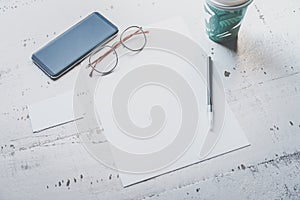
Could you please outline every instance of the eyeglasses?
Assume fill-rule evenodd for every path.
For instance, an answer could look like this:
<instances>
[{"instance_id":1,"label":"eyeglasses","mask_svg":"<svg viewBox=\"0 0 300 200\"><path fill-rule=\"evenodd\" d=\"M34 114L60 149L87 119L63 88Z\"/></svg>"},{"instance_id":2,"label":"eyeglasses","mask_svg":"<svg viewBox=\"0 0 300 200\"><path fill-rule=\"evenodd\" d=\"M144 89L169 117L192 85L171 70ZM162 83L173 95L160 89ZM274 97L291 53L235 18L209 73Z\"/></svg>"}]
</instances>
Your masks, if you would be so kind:
<instances>
[{"instance_id":1,"label":"eyeglasses","mask_svg":"<svg viewBox=\"0 0 300 200\"><path fill-rule=\"evenodd\" d=\"M93 72L95 72L103 76L110 74L113 72L118 64L118 60L119 58L117 54L116 48L117 48L122 45L124 47L130 51L135 52L139 52L143 50L146 45L147 41L146 34L150 33L148 32L150 31L145 31L141 28L143 27L135 26L130 26L123 31L120 36L120 40L111 46L107 45L101 46L92 51L91 55L90 55L88 60L89 62L88 67L91 67L92 69L89 75L91 77L93 76ZM99 63L103 63L104 59L106 59L105 63L109 63L107 64L102 64L102 65Z\"/></svg>"}]
</instances>

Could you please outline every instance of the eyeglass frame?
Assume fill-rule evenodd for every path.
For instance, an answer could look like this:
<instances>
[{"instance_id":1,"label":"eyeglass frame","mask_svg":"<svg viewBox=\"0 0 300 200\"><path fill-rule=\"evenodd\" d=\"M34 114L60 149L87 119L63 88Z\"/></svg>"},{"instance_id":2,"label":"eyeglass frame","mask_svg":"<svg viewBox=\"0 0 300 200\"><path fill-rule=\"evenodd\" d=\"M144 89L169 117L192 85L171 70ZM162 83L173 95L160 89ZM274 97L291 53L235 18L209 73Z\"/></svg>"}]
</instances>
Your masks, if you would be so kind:
<instances>
[{"instance_id":1,"label":"eyeglass frame","mask_svg":"<svg viewBox=\"0 0 300 200\"><path fill-rule=\"evenodd\" d=\"M120 40L112 45L102 45L93 50L89 56L88 63L89 61L88 67L92 67L92 70L89 75L91 78L94 70L102 76L105 76L110 74L114 71L118 64L119 58L116 49L117 48L121 45L125 48L129 50L134 52L138 52L142 51L145 47L147 43L147 39L146 34L150 32L148 31L144 31L142 27L140 26L133 25L128 27L124 30L122 32L120 36ZM109 70L104 72L96 69L96 65L104 59L107 55L111 53L112 51L116 56L116 62L114 66ZM136 49L133 49L124 44L124 42L125 42L133 36L142 33L145 41L141 48ZM91 57L98 52L105 48L106 47L111 48L101 56L95 60L96 61L91 62ZM133 33L132 33L124 38L123 37L123 36L130 28L136 28L139 30ZM141 33L137 32L140 31L141 31Z\"/></svg>"}]
</instances>

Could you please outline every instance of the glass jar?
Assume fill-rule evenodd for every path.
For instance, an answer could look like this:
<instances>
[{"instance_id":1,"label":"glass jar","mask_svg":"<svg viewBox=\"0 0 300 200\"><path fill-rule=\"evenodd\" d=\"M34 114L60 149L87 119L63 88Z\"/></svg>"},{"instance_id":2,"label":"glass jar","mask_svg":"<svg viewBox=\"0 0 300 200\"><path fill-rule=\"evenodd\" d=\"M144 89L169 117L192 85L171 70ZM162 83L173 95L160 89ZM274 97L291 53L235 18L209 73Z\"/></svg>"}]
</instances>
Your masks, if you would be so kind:
<instances>
[{"instance_id":1,"label":"glass jar","mask_svg":"<svg viewBox=\"0 0 300 200\"><path fill-rule=\"evenodd\" d=\"M206 31L210 39L216 42L224 42L232 40L237 38L240 27L248 6L253 0L231 0L227 1L223 0L206 0L204 7L205 13L205 17Z\"/></svg>"}]
</instances>

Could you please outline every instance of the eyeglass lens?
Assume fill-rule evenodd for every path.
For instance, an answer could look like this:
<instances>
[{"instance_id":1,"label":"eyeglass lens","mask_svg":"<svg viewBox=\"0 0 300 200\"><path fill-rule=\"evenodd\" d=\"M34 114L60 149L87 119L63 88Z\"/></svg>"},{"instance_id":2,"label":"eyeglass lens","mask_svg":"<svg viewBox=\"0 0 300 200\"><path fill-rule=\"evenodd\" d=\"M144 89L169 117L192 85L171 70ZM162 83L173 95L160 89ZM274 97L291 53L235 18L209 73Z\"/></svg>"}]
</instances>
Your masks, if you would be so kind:
<instances>
[{"instance_id":1,"label":"eyeglass lens","mask_svg":"<svg viewBox=\"0 0 300 200\"><path fill-rule=\"evenodd\" d=\"M141 27L135 26L131 26L124 30L121 36L120 40L123 46L129 50L134 51L140 51L145 47L146 43L146 37L145 33Z\"/></svg>"},{"instance_id":2,"label":"eyeglass lens","mask_svg":"<svg viewBox=\"0 0 300 200\"><path fill-rule=\"evenodd\" d=\"M90 74L90 76L92 76L94 71L95 72L98 73L103 76L106 75L110 74L115 68L117 66L118 60L117 54L114 48L110 46L102 46L102 47L97 49L93 52L89 58L89 63L92 68L92 70Z\"/></svg>"}]
</instances>

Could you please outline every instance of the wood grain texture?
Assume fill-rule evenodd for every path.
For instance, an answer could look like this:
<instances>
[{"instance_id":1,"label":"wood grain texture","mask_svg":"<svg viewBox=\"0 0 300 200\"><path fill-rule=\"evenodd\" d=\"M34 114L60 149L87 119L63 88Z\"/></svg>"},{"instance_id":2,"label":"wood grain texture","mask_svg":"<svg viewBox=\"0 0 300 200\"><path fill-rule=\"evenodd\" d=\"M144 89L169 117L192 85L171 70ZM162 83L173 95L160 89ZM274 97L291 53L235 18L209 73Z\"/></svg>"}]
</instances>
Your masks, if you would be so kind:
<instances>
[{"instance_id":1,"label":"wood grain texture","mask_svg":"<svg viewBox=\"0 0 300 200\"><path fill-rule=\"evenodd\" d=\"M254 1L247 11L236 46L227 47L205 40L202 1L189 0L185 1L143 1L137 0L127 1L105 0L101 1L41 0L26 0L22 1L2 0L0 4L0 55L0 89L1 93L0 108L0 200L31 199L241 199L300 199L300 90L300 20L300 2L296 0L277 1L265 0ZM27 104L62 93L73 88L78 69L73 70L58 81L53 82L31 63L30 57L32 52L93 11L99 11L118 25L121 30L131 24L145 25L174 16L182 16L191 30L193 36L214 59L223 63L217 71L222 75L227 99L229 104L250 141L251 147L173 172L127 188L123 188L116 172L105 167L93 159L86 151L77 135L74 123L59 127L36 134L32 134Z\"/></svg>"}]
</instances>

